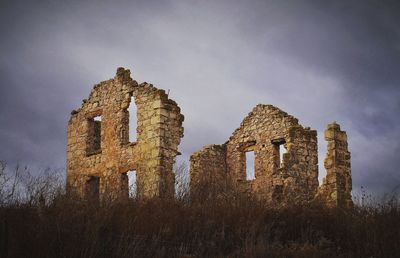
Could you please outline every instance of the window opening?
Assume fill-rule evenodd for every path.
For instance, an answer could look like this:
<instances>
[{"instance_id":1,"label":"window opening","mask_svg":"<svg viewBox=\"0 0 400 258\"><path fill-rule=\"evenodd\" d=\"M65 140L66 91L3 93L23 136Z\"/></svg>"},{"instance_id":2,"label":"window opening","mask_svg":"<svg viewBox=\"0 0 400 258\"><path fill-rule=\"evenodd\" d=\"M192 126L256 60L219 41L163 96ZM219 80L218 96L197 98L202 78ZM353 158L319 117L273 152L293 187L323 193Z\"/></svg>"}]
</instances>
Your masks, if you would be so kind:
<instances>
[{"instance_id":1,"label":"window opening","mask_svg":"<svg viewBox=\"0 0 400 258\"><path fill-rule=\"evenodd\" d=\"M129 142L136 142L137 140L137 109L133 95L130 100L130 103L128 108L129 118Z\"/></svg>"},{"instance_id":2,"label":"window opening","mask_svg":"<svg viewBox=\"0 0 400 258\"><path fill-rule=\"evenodd\" d=\"M137 189L136 182L137 180L136 175L136 171L134 170L127 172L128 180L128 184L129 198L135 198L137 193Z\"/></svg>"},{"instance_id":3,"label":"window opening","mask_svg":"<svg viewBox=\"0 0 400 258\"><path fill-rule=\"evenodd\" d=\"M246 167L246 180L254 180L255 178L255 155L254 151L247 151L246 153L245 151Z\"/></svg>"},{"instance_id":4,"label":"window opening","mask_svg":"<svg viewBox=\"0 0 400 258\"><path fill-rule=\"evenodd\" d=\"M284 138L278 138L280 139L275 139L270 142L275 146L276 152L277 155L275 159L277 163L279 160L279 168L282 168L283 166L283 157L286 152L287 154L287 149L285 148L285 144L286 142Z\"/></svg>"},{"instance_id":5,"label":"window opening","mask_svg":"<svg viewBox=\"0 0 400 258\"><path fill-rule=\"evenodd\" d=\"M101 116L97 116L90 119L88 119L88 129L87 150L87 155L97 154L97 153L101 152L101 120L102 122Z\"/></svg>"},{"instance_id":6,"label":"window opening","mask_svg":"<svg viewBox=\"0 0 400 258\"><path fill-rule=\"evenodd\" d=\"M320 138L322 137L322 140L318 139L318 162L318 172L319 170L318 177L319 185L322 185L323 183L323 179L326 177L327 173L326 169L325 168L324 161L328 152L328 146L324 144L324 136L317 136ZM320 151L320 150L324 150L325 151Z\"/></svg>"},{"instance_id":7,"label":"window opening","mask_svg":"<svg viewBox=\"0 0 400 258\"><path fill-rule=\"evenodd\" d=\"M284 146L284 144L280 144L279 147L279 155L280 161L279 165L280 163L279 167L283 167L283 156L286 152L287 154L287 150Z\"/></svg>"},{"instance_id":8,"label":"window opening","mask_svg":"<svg viewBox=\"0 0 400 258\"><path fill-rule=\"evenodd\" d=\"M98 202L99 200L99 195L100 179L99 177L91 176L87 182L86 183L85 192L86 199L92 202Z\"/></svg>"}]
</instances>

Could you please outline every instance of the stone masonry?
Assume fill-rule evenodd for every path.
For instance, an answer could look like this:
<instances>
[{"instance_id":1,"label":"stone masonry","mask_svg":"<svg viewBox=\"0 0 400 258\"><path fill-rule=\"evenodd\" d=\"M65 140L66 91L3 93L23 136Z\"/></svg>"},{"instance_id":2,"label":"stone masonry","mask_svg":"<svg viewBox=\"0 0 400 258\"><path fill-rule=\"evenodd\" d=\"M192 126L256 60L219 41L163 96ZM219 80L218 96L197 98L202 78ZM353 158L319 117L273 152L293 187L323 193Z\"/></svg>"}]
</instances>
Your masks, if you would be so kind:
<instances>
[{"instance_id":1,"label":"stone masonry","mask_svg":"<svg viewBox=\"0 0 400 258\"><path fill-rule=\"evenodd\" d=\"M80 196L99 199L112 198L126 198L128 194L128 171L136 171L137 179L137 195L144 198L159 197L174 197L174 181L173 166L175 158L179 153L178 146L183 135L182 123L184 119L177 104L167 96L164 90L160 90L147 83L139 84L130 78L130 71L119 67L114 78L95 85L88 99L83 100L82 106L76 110L72 111L68 126L67 163L67 190ZM129 113L128 108L132 99L137 109L137 115L136 142L129 142Z\"/></svg>"},{"instance_id":2,"label":"stone masonry","mask_svg":"<svg viewBox=\"0 0 400 258\"><path fill-rule=\"evenodd\" d=\"M175 157L179 155L178 146L183 135L183 117L177 104L167 96L164 90L160 90L147 83L139 84L130 78L130 71L119 67L114 78L95 85L88 99L84 99L81 107L71 112L71 117L68 123L67 168L67 190L82 197L97 200L127 198L129 193L127 171L136 171L137 196L143 198L161 197L170 198L174 196L175 189L173 167ZM222 194L236 193L254 196L275 207L321 201L329 206L352 207L351 191L352 187L350 161L346 132L340 130L340 126L335 123L329 124L325 134L325 139L328 143L328 151L324 163L327 173L322 185L318 185L318 165L317 132L299 124L297 119L276 107L259 104L245 118L229 139L222 145L209 145L191 155L190 160L190 190L192 198L199 197L203 199L216 198ZM136 141L129 142L129 123L130 115L128 109L131 104L136 106L137 114ZM248 170L253 170L254 176L247 175Z\"/></svg>"},{"instance_id":3,"label":"stone masonry","mask_svg":"<svg viewBox=\"0 0 400 258\"><path fill-rule=\"evenodd\" d=\"M247 116L226 143L219 145L209 145L191 155L190 162L190 172L191 180L190 187L192 195L198 194L199 186L207 186L211 189L215 188L223 190L224 186L228 185L241 193L252 194L264 200L268 204L278 207L293 204L299 204L313 201L317 197L323 197L324 201L329 204L334 203L339 206L347 206L352 203L351 198L350 154L347 150L346 134L340 131L338 125L330 125L325 135L329 150L325 165L328 171L326 183L319 189L318 178L317 132L307 127L303 128L294 117L271 105L257 105ZM246 179L246 152L254 152L255 156L254 165L255 179ZM281 161L280 144L286 150ZM335 159L331 157L340 157Z\"/></svg>"},{"instance_id":4,"label":"stone masonry","mask_svg":"<svg viewBox=\"0 0 400 258\"><path fill-rule=\"evenodd\" d=\"M204 199L214 198L218 196L219 193L224 191L227 186L226 163L226 145L210 145L191 155L190 162L190 191L193 198L196 192L197 198Z\"/></svg>"},{"instance_id":5,"label":"stone masonry","mask_svg":"<svg viewBox=\"0 0 400 258\"><path fill-rule=\"evenodd\" d=\"M350 152L348 151L347 136L346 132L340 130L340 126L335 122L331 124L329 124L324 136L326 141L328 141L327 155L324 161L324 164L327 174L323 181L323 183L319 189L317 198L326 203L330 206L350 207L353 205L351 198L352 183L350 165Z\"/></svg>"}]
</instances>

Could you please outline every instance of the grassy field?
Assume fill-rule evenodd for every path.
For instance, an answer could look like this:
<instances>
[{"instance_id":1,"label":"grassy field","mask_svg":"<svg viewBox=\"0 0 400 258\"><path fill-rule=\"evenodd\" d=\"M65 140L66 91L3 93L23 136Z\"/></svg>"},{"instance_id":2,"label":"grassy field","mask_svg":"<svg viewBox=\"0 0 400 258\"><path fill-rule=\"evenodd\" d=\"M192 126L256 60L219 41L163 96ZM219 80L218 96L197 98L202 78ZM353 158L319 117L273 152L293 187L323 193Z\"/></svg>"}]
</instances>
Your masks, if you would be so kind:
<instances>
[{"instance_id":1,"label":"grassy field","mask_svg":"<svg viewBox=\"0 0 400 258\"><path fill-rule=\"evenodd\" d=\"M11 178L3 178L0 194L0 257L7 257L400 257L400 206L398 200L393 196L379 202L367 201L364 195L352 210L328 209L318 205L312 205L282 209L272 209L256 199L235 194L212 200L196 199L189 200L184 194L175 199L169 200L156 199L145 201L134 199L122 202L112 202L95 204L73 198L64 193L63 185L46 177L16 181L25 185L23 189L14 187Z\"/></svg>"}]
</instances>

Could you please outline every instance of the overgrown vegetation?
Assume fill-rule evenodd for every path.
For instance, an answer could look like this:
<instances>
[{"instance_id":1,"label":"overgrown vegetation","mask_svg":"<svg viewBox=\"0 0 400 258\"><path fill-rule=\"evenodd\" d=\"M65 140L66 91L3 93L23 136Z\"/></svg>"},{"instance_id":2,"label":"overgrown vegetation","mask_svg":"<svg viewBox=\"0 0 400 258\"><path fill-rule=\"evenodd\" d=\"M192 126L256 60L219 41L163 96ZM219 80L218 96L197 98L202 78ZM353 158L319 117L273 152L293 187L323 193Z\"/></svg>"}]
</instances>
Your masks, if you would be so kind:
<instances>
[{"instance_id":1,"label":"overgrown vegetation","mask_svg":"<svg viewBox=\"0 0 400 258\"><path fill-rule=\"evenodd\" d=\"M194 198L190 200L184 191L180 191L178 198L171 200L151 200L145 201L134 199L124 201L96 204L73 198L65 194L60 174L42 173L40 177L29 176L28 169L16 169L12 175L5 173L5 165L1 162L0 171L0 257L7 257L400 257L400 206L398 200L393 196L381 202L366 202L366 196L361 196L359 203L351 210L329 209L316 205L305 206L276 210L267 207L254 198L231 194L215 199Z\"/></svg>"}]
</instances>

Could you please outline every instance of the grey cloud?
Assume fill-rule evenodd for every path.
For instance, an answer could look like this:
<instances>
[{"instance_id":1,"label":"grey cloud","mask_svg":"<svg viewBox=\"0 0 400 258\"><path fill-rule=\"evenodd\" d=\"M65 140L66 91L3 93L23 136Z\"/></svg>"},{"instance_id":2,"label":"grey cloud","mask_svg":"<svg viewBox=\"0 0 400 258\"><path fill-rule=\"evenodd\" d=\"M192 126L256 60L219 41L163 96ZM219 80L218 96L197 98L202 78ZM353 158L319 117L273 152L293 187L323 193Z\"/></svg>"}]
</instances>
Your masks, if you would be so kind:
<instances>
[{"instance_id":1,"label":"grey cloud","mask_svg":"<svg viewBox=\"0 0 400 258\"><path fill-rule=\"evenodd\" d=\"M244 116L258 103L271 103L299 118L302 124L318 129L321 167L326 146L322 136L327 123L336 119L349 134L355 189L362 185L374 191L385 191L400 183L397 168L400 164L396 157L399 150L400 121L397 115L400 110L400 92L398 88L400 60L399 27L399 4L392 1L370 1L311 1L222 1L218 2L180 1L71 1L3 2L0 11L0 55L0 159L46 166L65 166L65 130L70 111L79 106L82 99L87 97L93 84L114 76L116 66L131 68L134 80L151 82L158 87L170 90L170 96L178 102L185 116L185 137L180 145L184 161L194 151L209 143L223 143L240 123Z\"/></svg>"}]
</instances>

